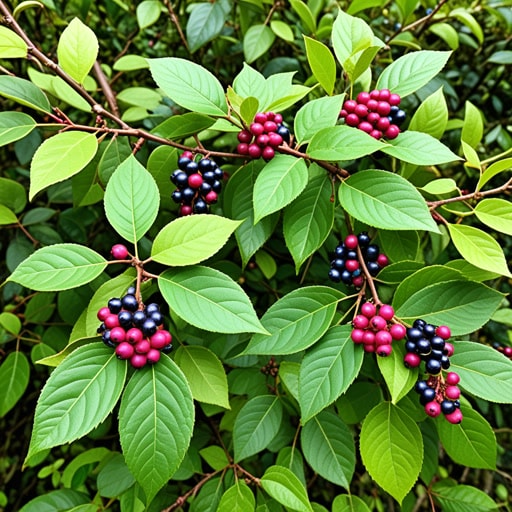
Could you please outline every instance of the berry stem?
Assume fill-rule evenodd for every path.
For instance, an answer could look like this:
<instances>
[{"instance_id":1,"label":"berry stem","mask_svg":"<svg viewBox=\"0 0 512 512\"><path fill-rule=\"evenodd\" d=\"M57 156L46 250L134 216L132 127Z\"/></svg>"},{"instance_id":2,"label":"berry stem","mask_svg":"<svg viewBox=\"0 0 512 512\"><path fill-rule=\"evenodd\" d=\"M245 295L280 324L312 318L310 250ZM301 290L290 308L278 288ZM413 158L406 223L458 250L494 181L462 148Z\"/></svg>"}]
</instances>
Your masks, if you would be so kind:
<instances>
[{"instance_id":1,"label":"berry stem","mask_svg":"<svg viewBox=\"0 0 512 512\"><path fill-rule=\"evenodd\" d=\"M368 285L370 289L375 305L379 306L383 304L380 299L374 283L373 278L368 270L362 254L359 244L356 248L360 265L364 275L365 275L365 281Z\"/></svg>"}]
</instances>

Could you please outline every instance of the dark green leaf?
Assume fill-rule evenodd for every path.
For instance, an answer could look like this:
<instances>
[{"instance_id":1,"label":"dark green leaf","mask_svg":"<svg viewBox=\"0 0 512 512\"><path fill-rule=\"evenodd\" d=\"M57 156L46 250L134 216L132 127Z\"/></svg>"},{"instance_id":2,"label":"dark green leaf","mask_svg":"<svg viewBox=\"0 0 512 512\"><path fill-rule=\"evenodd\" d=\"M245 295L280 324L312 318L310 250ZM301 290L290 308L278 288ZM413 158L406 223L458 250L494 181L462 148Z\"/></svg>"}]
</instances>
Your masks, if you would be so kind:
<instances>
[{"instance_id":1,"label":"dark green leaf","mask_svg":"<svg viewBox=\"0 0 512 512\"><path fill-rule=\"evenodd\" d=\"M194 52L203 46L208 42L219 36L224 26L226 14L220 2L211 3L206 2L198 4L193 8L186 25L186 36L190 51Z\"/></svg>"},{"instance_id":2,"label":"dark green leaf","mask_svg":"<svg viewBox=\"0 0 512 512\"><path fill-rule=\"evenodd\" d=\"M205 115L192 112L181 115L175 115L170 117L153 129L151 133L167 139L178 139L193 135L207 129L213 125L215 121L214 119Z\"/></svg>"},{"instance_id":3,"label":"dark green leaf","mask_svg":"<svg viewBox=\"0 0 512 512\"><path fill-rule=\"evenodd\" d=\"M0 96L2 96L12 100L22 105L47 113L51 113L51 106L45 94L36 86L31 82L27 80L13 76L2 75L4 76L0 76Z\"/></svg>"},{"instance_id":4,"label":"dark green leaf","mask_svg":"<svg viewBox=\"0 0 512 512\"><path fill-rule=\"evenodd\" d=\"M20 351L15 351L8 354L0 366L0 388L2 392L0 396L0 417L2 417L15 406L24 393L29 383L30 367L27 359L24 353Z\"/></svg>"},{"instance_id":5,"label":"dark green leaf","mask_svg":"<svg viewBox=\"0 0 512 512\"><path fill-rule=\"evenodd\" d=\"M19 112L0 112L0 147L23 138L31 132L35 128L36 124L35 120L26 114Z\"/></svg>"},{"instance_id":6,"label":"dark green leaf","mask_svg":"<svg viewBox=\"0 0 512 512\"><path fill-rule=\"evenodd\" d=\"M469 485L457 485L455 482L443 480L432 485L432 494L436 502L441 505L443 512L484 512L497 510L498 506L485 492Z\"/></svg>"}]
</instances>

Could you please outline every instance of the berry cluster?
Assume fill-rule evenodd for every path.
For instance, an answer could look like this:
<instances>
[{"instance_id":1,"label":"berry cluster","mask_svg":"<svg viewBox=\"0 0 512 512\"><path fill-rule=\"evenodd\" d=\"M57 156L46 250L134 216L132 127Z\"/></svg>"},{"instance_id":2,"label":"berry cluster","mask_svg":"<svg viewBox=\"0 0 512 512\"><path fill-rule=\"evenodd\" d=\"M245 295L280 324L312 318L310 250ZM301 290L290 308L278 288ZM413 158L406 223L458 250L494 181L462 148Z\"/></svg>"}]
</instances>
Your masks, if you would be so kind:
<instances>
[{"instance_id":1,"label":"berry cluster","mask_svg":"<svg viewBox=\"0 0 512 512\"><path fill-rule=\"evenodd\" d=\"M382 89L369 92L360 92L355 100L346 100L340 113L340 117L343 118L348 126L356 127L376 139L384 137L388 139L394 139L399 135L400 131L399 126L405 121L406 115L404 111L399 108L401 97L397 94L392 93L387 89Z\"/></svg>"},{"instance_id":2,"label":"berry cluster","mask_svg":"<svg viewBox=\"0 0 512 512\"><path fill-rule=\"evenodd\" d=\"M177 188L172 194L172 199L180 205L179 213L182 217L194 213L208 213L209 209L209 205L216 203L222 187L222 180L225 174L212 159L207 158L203 158L197 162L194 160L193 155L190 151L184 151L178 161L178 169L173 172L170 178L172 182Z\"/></svg>"},{"instance_id":3,"label":"berry cluster","mask_svg":"<svg viewBox=\"0 0 512 512\"><path fill-rule=\"evenodd\" d=\"M362 232L357 236L352 234L347 236L344 241L335 248L330 270L328 276L332 281L337 283L342 282L347 285L353 285L358 288L362 286L364 280L358 256L357 249L359 247L367 269L371 276L376 276L381 269L389 263L387 256L381 253L378 245L370 243L370 238L367 232Z\"/></svg>"},{"instance_id":4,"label":"berry cluster","mask_svg":"<svg viewBox=\"0 0 512 512\"><path fill-rule=\"evenodd\" d=\"M424 407L426 413L432 417L438 417L442 412L449 423L456 424L461 423L463 416L460 410L460 390L457 385L461 379L456 372L448 372L444 379L440 376L430 376L425 380L418 380L414 389L420 396L420 402Z\"/></svg>"},{"instance_id":5,"label":"berry cluster","mask_svg":"<svg viewBox=\"0 0 512 512\"><path fill-rule=\"evenodd\" d=\"M453 353L454 349L452 344L447 342L451 335L450 327L444 326L434 326L421 319L414 320L413 327L407 329L407 337L405 347L407 352L404 358L404 363L408 368L418 367L424 360L426 372L432 375L438 375L443 369L446 370L450 367L450 357Z\"/></svg>"},{"instance_id":6,"label":"berry cluster","mask_svg":"<svg viewBox=\"0 0 512 512\"><path fill-rule=\"evenodd\" d=\"M97 314L98 319L102 322L97 331L102 335L103 342L108 346L115 349L115 353L119 359L130 360L131 365L135 368L141 368L148 364L158 363L162 352L167 353L172 349L172 336L167 330L163 329L163 316L160 311L158 304L152 303L142 308L135 296L135 289L131 286L122 298L110 298L107 307L100 308Z\"/></svg>"},{"instance_id":7,"label":"berry cluster","mask_svg":"<svg viewBox=\"0 0 512 512\"><path fill-rule=\"evenodd\" d=\"M238 141L237 152L242 155L255 159L262 157L267 161L271 160L274 157L276 148L284 142L288 143L290 139L290 133L287 127L282 124L283 119L281 114L270 112L264 113L257 113L248 129L241 130L238 135Z\"/></svg>"},{"instance_id":8,"label":"berry cluster","mask_svg":"<svg viewBox=\"0 0 512 512\"><path fill-rule=\"evenodd\" d=\"M503 354L510 359L512 359L512 346L509 346L503 345L498 342L493 342L492 347Z\"/></svg>"},{"instance_id":9,"label":"berry cluster","mask_svg":"<svg viewBox=\"0 0 512 512\"><path fill-rule=\"evenodd\" d=\"M365 352L374 352L380 356L389 356L392 351L392 340L402 340L406 334L406 329L402 324L396 323L390 323L394 317L394 310L391 305L383 304L377 308L372 302L364 302L360 309L360 313L354 317L352 324L354 328L351 334L351 338L355 344L362 344Z\"/></svg>"}]
</instances>

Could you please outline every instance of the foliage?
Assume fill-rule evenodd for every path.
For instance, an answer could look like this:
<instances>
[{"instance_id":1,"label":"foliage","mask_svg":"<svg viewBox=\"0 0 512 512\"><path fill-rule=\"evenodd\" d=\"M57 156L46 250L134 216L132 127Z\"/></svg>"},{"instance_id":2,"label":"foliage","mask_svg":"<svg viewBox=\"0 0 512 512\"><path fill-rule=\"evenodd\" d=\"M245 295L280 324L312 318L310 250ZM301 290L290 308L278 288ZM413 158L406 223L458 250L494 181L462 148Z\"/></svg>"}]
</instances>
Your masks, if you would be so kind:
<instances>
[{"instance_id":1,"label":"foliage","mask_svg":"<svg viewBox=\"0 0 512 512\"><path fill-rule=\"evenodd\" d=\"M509 3L490 0L477 4L363 0L336 3L322 0L181 2L146 0L139 3L44 0L0 4L3 20L0 30L0 142L3 160L0 193L2 308L0 315L0 425L6 434L0 454L0 510L34 510L349 511L388 510L481 510L510 509L512 367L509 254L512 229L510 119L505 117L512 95L506 79L512 57L507 45L512 20ZM454 350L450 367L460 375L462 424L428 417L413 388L422 371L404 367L404 341L396 341L388 358L369 353L351 340L352 322L364 301L393 305L396 322L409 326L418 318L451 328ZM97 312L113 297L122 297L132 285L140 303L160 302L175 348L153 365L136 370L100 341ZM185 150L197 158L213 158L224 172L223 190L209 212L183 216L171 197L175 188L169 179ZM374 137L339 120L345 101L376 88L399 94L408 119L397 138ZM364 266L360 287L328 280L332 251L348 234L367 232L391 262L375 276ZM277 112L292 135L267 160L242 156L237 150L239 131L249 128L257 112ZM110 254L114 243L128 247L126 259Z\"/></svg>"}]
</instances>

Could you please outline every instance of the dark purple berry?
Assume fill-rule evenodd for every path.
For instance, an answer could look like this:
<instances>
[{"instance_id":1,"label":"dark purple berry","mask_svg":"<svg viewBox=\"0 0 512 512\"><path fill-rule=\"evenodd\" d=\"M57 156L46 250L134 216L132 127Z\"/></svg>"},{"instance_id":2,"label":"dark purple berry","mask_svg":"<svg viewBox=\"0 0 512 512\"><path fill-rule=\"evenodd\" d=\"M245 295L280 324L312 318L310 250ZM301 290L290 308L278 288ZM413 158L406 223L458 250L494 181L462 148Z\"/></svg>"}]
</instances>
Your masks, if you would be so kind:
<instances>
[{"instance_id":1,"label":"dark purple berry","mask_svg":"<svg viewBox=\"0 0 512 512\"><path fill-rule=\"evenodd\" d=\"M138 310L139 305L138 301L134 295L130 295L126 294L122 299L121 298L122 306L125 310L134 312Z\"/></svg>"},{"instance_id":2,"label":"dark purple berry","mask_svg":"<svg viewBox=\"0 0 512 512\"><path fill-rule=\"evenodd\" d=\"M120 312L122 308L122 304L121 299L117 298L113 298L108 301L108 307L111 313L116 314Z\"/></svg>"}]
</instances>

